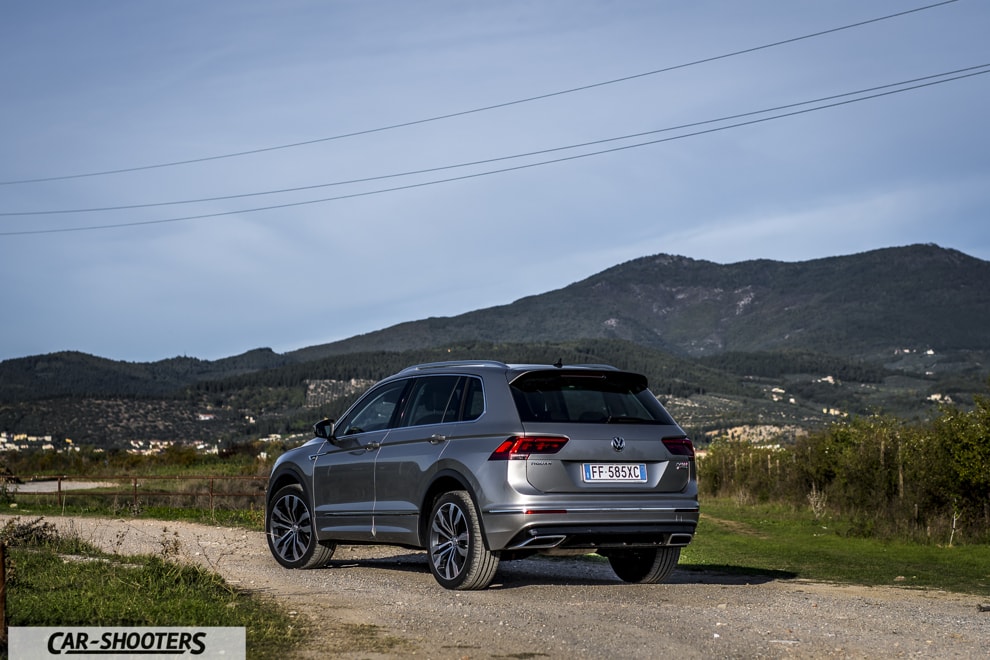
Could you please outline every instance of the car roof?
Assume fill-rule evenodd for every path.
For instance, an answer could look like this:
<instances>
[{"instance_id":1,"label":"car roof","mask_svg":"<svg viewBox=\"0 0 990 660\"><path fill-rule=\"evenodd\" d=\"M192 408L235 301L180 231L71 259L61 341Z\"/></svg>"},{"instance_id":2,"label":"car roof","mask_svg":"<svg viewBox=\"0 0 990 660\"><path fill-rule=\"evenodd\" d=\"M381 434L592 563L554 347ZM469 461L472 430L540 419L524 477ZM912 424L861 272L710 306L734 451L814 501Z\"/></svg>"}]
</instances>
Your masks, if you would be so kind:
<instances>
[{"instance_id":1,"label":"car roof","mask_svg":"<svg viewBox=\"0 0 990 660\"><path fill-rule=\"evenodd\" d=\"M533 363L529 364L509 363L493 360L454 360L419 364L410 366L400 371L398 375L409 375L413 373L434 372L440 372L454 370L491 371L503 373L512 372L517 375L532 371L565 370L572 371L576 370L601 371L621 371L614 366L605 364L563 364L560 360L555 364L543 364Z\"/></svg>"}]
</instances>

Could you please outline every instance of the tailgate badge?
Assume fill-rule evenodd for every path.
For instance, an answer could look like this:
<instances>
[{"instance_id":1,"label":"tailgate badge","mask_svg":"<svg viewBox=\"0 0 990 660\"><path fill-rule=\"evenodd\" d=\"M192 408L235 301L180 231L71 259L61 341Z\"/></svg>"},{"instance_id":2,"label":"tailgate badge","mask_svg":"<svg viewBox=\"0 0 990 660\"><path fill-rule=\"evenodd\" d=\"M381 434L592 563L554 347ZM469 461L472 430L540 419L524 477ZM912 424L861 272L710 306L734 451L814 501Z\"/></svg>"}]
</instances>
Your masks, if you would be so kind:
<instances>
[{"instance_id":1,"label":"tailgate badge","mask_svg":"<svg viewBox=\"0 0 990 660\"><path fill-rule=\"evenodd\" d=\"M614 436L611 441L612 448L617 452L623 451L625 447L625 439L619 436Z\"/></svg>"}]
</instances>

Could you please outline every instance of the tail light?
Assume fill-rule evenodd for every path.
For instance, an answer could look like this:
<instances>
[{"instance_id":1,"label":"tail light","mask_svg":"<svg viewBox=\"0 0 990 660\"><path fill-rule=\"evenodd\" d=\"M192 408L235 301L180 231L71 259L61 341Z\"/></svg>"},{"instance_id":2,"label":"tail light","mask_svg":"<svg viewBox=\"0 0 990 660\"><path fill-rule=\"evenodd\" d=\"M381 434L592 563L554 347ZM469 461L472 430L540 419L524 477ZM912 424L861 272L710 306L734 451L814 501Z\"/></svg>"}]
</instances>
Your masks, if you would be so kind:
<instances>
[{"instance_id":1,"label":"tail light","mask_svg":"<svg viewBox=\"0 0 990 660\"><path fill-rule=\"evenodd\" d=\"M531 454L555 454L568 442L568 438L559 436L514 436L507 439L490 455L489 460L508 460L525 459Z\"/></svg>"},{"instance_id":2,"label":"tail light","mask_svg":"<svg viewBox=\"0 0 990 660\"><path fill-rule=\"evenodd\" d=\"M669 438L663 438L662 442L671 454L681 456L688 456L693 458L695 454L692 442L686 437L673 437Z\"/></svg>"}]
</instances>

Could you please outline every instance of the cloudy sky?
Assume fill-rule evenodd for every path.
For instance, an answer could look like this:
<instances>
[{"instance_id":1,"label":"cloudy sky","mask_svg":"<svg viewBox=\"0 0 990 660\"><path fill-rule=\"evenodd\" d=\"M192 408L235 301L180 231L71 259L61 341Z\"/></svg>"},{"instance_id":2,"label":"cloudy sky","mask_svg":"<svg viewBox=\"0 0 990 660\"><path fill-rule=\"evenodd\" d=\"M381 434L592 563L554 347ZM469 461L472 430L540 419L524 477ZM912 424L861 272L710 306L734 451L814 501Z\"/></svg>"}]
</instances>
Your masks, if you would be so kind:
<instances>
[{"instance_id":1,"label":"cloudy sky","mask_svg":"<svg viewBox=\"0 0 990 660\"><path fill-rule=\"evenodd\" d=\"M127 361L151 361L182 355L212 360L264 346L282 352L432 316L453 315L556 289L630 259L663 252L727 264L761 258L793 262L917 243L935 243L990 261L990 39L990 2L961 0L923 9L933 1L701 0L502 0L498 2L366 0L215 1L42 0L0 3L0 360L72 349Z\"/></svg>"}]
</instances>

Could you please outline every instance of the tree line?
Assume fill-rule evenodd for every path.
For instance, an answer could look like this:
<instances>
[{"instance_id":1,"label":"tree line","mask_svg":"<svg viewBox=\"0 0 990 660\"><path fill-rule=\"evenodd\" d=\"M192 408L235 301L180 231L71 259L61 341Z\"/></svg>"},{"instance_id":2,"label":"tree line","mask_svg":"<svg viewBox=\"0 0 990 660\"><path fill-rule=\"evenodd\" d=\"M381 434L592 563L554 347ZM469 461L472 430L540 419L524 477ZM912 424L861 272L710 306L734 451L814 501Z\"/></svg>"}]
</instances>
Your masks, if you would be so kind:
<instances>
[{"instance_id":1,"label":"tree line","mask_svg":"<svg viewBox=\"0 0 990 660\"><path fill-rule=\"evenodd\" d=\"M716 441L699 461L699 482L703 495L810 507L818 518L841 521L848 534L884 538L902 538L942 544L990 542L990 399L978 396L974 408L966 410L945 406L931 420L911 422L879 414L849 420L799 438L793 445L780 447L760 446L743 441Z\"/></svg>"}]
</instances>

